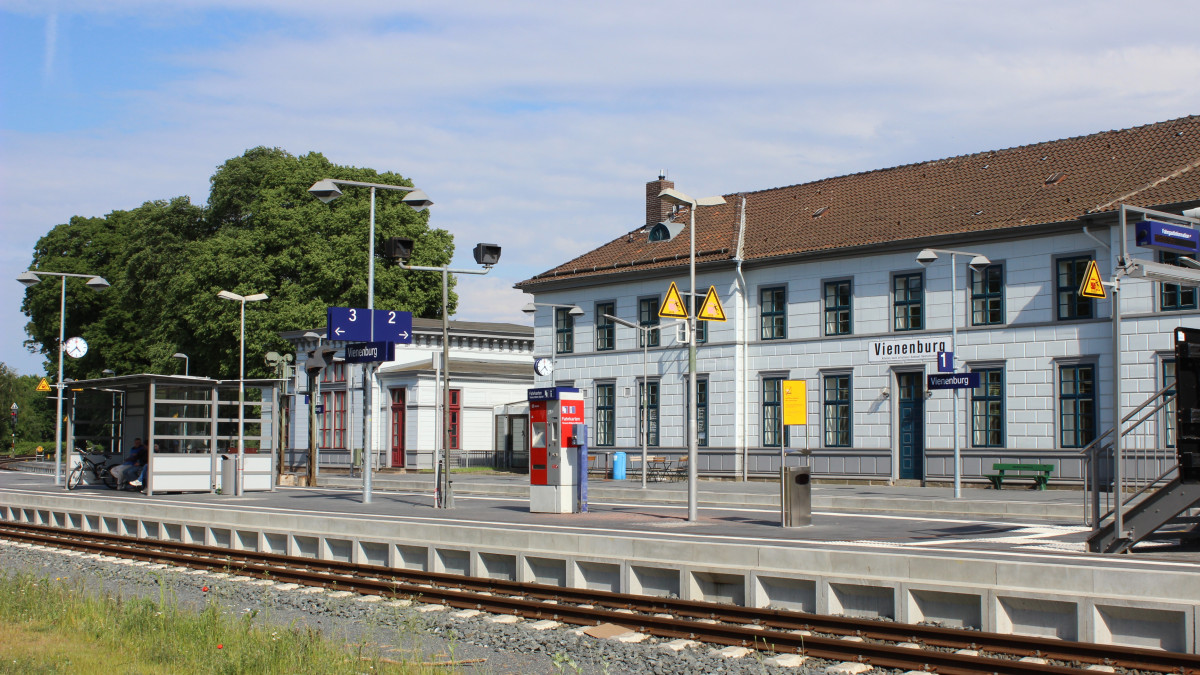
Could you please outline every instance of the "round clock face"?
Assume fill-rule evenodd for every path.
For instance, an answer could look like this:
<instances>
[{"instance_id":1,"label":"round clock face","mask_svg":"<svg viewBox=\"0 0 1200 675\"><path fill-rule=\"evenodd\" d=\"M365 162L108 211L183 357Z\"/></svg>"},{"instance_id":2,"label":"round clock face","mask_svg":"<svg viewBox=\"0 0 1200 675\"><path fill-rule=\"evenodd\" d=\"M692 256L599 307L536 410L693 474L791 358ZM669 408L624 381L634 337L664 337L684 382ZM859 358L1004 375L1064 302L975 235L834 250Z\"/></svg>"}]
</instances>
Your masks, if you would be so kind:
<instances>
[{"instance_id":1,"label":"round clock face","mask_svg":"<svg viewBox=\"0 0 1200 675\"><path fill-rule=\"evenodd\" d=\"M553 365L549 359L541 358L535 360L534 367L535 373L542 376L549 375L553 369Z\"/></svg>"},{"instance_id":2,"label":"round clock face","mask_svg":"<svg viewBox=\"0 0 1200 675\"><path fill-rule=\"evenodd\" d=\"M80 337L73 337L65 342L65 349L68 355L74 358L82 358L87 352L88 346L85 340Z\"/></svg>"}]
</instances>

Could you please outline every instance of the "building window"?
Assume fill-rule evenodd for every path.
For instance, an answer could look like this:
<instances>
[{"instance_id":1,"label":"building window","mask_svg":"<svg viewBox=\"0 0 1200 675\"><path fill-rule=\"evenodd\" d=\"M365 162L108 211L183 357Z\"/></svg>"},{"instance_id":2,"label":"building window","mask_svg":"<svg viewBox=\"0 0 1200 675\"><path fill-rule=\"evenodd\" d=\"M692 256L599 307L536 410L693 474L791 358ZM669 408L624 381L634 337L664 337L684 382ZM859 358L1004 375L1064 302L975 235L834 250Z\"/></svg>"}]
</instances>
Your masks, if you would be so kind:
<instances>
[{"instance_id":1,"label":"building window","mask_svg":"<svg viewBox=\"0 0 1200 675\"><path fill-rule=\"evenodd\" d=\"M600 351L615 350L615 323L610 319L604 318L604 315L615 316L615 303L608 302L595 304L595 323L596 327L595 338L595 350Z\"/></svg>"},{"instance_id":2,"label":"building window","mask_svg":"<svg viewBox=\"0 0 1200 675\"><path fill-rule=\"evenodd\" d=\"M346 382L346 363L343 361L335 361L334 363L325 367L322 372L322 383L339 382Z\"/></svg>"},{"instance_id":3,"label":"building window","mask_svg":"<svg viewBox=\"0 0 1200 675\"><path fill-rule=\"evenodd\" d=\"M1096 437L1096 410L1095 367L1091 365L1063 365L1059 367L1060 387L1059 397L1061 446L1065 448L1082 448L1089 444Z\"/></svg>"},{"instance_id":4,"label":"building window","mask_svg":"<svg viewBox=\"0 0 1200 675\"><path fill-rule=\"evenodd\" d=\"M560 354L569 354L573 352L574 318L570 313L571 308L555 308L555 330L556 336L555 353Z\"/></svg>"},{"instance_id":5,"label":"building window","mask_svg":"<svg viewBox=\"0 0 1200 675\"><path fill-rule=\"evenodd\" d=\"M924 328L923 313L923 272L897 275L893 277L893 287L894 331L900 331L919 330Z\"/></svg>"},{"instance_id":6,"label":"building window","mask_svg":"<svg viewBox=\"0 0 1200 675\"><path fill-rule=\"evenodd\" d=\"M695 322L696 340L696 344L705 344L708 340L708 327L709 321L699 319L699 311L706 296L704 295L692 295L692 316L697 317Z\"/></svg>"},{"instance_id":7,"label":"building window","mask_svg":"<svg viewBox=\"0 0 1200 675\"><path fill-rule=\"evenodd\" d=\"M972 371L980 374L980 386L972 390L971 407L972 447L987 448L1004 447L1004 370L999 368L993 369L976 369Z\"/></svg>"},{"instance_id":8,"label":"building window","mask_svg":"<svg viewBox=\"0 0 1200 675\"><path fill-rule=\"evenodd\" d=\"M658 315L659 297L639 298L639 324L644 328L656 327L661 322ZM645 330L639 332L639 347L645 346L648 337L648 346L657 347L660 343L660 330Z\"/></svg>"},{"instance_id":9,"label":"building window","mask_svg":"<svg viewBox=\"0 0 1200 675\"><path fill-rule=\"evenodd\" d=\"M851 441L851 390L849 373L838 375L826 375L823 379L823 404L824 446L829 447L850 447Z\"/></svg>"},{"instance_id":10,"label":"building window","mask_svg":"<svg viewBox=\"0 0 1200 675\"><path fill-rule=\"evenodd\" d=\"M1196 288L1167 283L1160 283L1160 302L1161 310L1166 311L1193 310L1197 308ZM1180 254L1167 252L1160 252L1161 263L1180 266Z\"/></svg>"},{"instance_id":11,"label":"building window","mask_svg":"<svg viewBox=\"0 0 1200 675\"><path fill-rule=\"evenodd\" d=\"M1056 279L1057 319L1062 320L1093 318L1094 314L1094 301L1079 294L1080 286L1084 278L1088 264L1093 258L1089 255L1084 255L1065 258L1056 259Z\"/></svg>"},{"instance_id":12,"label":"building window","mask_svg":"<svg viewBox=\"0 0 1200 675\"><path fill-rule=\"evenodd\" d=\"M449 449L454 450L461 450L461 389L450 389L449 394L448 408L449 416Z\"/></svg>"},{"instance_id":13,"label":"building window","mask_svg":"<svg viewBox=\"0 0 1200 675\"><path fill-rule=\"evenodd\" d=\"M638 434L639 445L645 434L647 446L655 447L659 446L659 395L660 383L656 381L645 382L641 381L639 385L639 421ZM648 425L644 424L648 419Z\"/></svg>"},{"instance_id":14,"label":"building window","mask_svg":"<svg viewBox=\"0 0 1200 675\"><path fill-rule=\"evenodd\" d=\"M787 300L785 287L772 287L760 289L760 318L761 324L760 339L765 340L786 339L786 322Z\"/></svg>"},{"instance_id":15,"label":"building window","mask_svg":"<svg viewBox=\"0 0 1200 675\"><path fill-rule=\"evenodd\" d=\"M702 447L708 447L708 379L697 379L697 446ZM685 400L684 404L685 412L690 411L690 382L684 380L684 386ZM685 425L690 424L690 414L685 421Z\"/></svg>"},{"instance_id":16,"label":"building window","mask_svg":"<svg viewBox=\"0 0 1200 675\"><path fill-rule=\"evenodd\" d=\"M824 310L825 336L848 335L852 333L851 322L851 282L847 280L840 281L826 282L824 286Z\"/></svg>"},{"instance_id":17,"label":"building window","mask_svg":"<svg viewBox=\"0 0 1200 675\"><path fill-rule=\"evenodd\" d=\"M324 410L320 417L320 447L327 449L346 449L346 392L341 391L322 392L321 401Z\"/></svg>"},{"instance_id":18,"label":"building window","mask_svg":"<svg viewBox=\"0 0 1200 675\"><path fill-rule=\"evenodd\" d=\"M781 394L783 378L763 378L762 383L763 388L762 399L762 439L764 447L779 447L787 442L787 434L786 429L782 424Z\"/></svg>"},{"instance_id":19,"label":"building window","mask_svg":"<svg viewBox=\"0 0 1200 675\"><path fill-rule=\"evenodd\" d=\"M1163 360L1162 367L1163 387L1170 387L1164 393L1164 398L1170 401L1164 407L1164 441L1165 447L1172 448L1176 447L1176 402L1174 398L1176 391L1175 385L1176 381L1176 363L1174 359Z\"/></svg>"},{"instance_id":20,"label":"building window","mask_svg":"<svg viewBox=\"0 0 1200 675\"><path fill-rule=\"evenodd\" d=\"M615 440L615 383L597 383L595 405L596 414L595 427L596 425L594 445L604 447L613 447Z\"/></svg>"},{"instance_id":21,"label":"building window","mask_svg":"<svg viewBox=\"0 0 1200 675\"><path fill-rule=\"evenodd\" d=\"M973 326L1000 325L1005 323L1003 266L999 264L991 264L980 271L970 270L971 296L971 322Z\"/></svg>"}]
</instances>

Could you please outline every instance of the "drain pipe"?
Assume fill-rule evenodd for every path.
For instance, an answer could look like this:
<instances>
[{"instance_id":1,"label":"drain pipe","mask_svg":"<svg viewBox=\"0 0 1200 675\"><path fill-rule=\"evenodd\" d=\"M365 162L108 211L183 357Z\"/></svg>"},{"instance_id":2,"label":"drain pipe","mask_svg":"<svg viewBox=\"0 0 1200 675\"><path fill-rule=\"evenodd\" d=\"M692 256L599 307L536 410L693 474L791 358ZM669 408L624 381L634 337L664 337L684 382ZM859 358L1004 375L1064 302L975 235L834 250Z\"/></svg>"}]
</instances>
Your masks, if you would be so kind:
<instances>
[{"instance_id":1,"label":"drain pipe","mask_svg":"<svg viewBox=\"0 0 1200 675\"><path fill-rule=\"evenodd\" d=\"M746 197L742 195L740 201L739 229L737 247L735 258L736 266L735 270L741 291L739 312L742 322L742 331L739 339L741 350L741 362L739 372L742 390L742 415L740 427L742 432L737 436L739 447L735 450L741 455L741 481L748 481L748 443L745 431L749 411L748 382L748 288L743 272L743 257L746 222Z\"/></svg>"}]
</instances>

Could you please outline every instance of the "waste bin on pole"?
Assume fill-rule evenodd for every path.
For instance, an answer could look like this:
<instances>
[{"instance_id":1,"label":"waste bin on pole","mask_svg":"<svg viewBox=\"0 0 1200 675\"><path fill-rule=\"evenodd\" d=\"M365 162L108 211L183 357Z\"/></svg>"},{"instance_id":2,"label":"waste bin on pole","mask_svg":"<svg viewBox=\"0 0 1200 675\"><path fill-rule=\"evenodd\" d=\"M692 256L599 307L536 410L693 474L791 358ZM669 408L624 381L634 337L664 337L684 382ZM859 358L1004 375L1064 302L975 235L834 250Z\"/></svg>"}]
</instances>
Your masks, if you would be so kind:
<instances>
[{"instance_id":1,"label":"waste bin on pole","mask_svg":"<svg viewBox=\"0 0 1200 675\"><path fill-rule=\"evenodd\" d=\"M627 463L627 456L625 452L614 452L613 457L612 480L624 480L626 477Z\"/></svg>"},{"instance_id":2,"label":"waste bin on pole","mask_svg":"<svg viewBox=\"0 0 1200 675\"><path fill-rule=\"evenodd\" d=\"M782 527L800 527L812 525L811 510L811 496L810 467L786 467L783 474L782 489Z\"/></svg>"},{"instance_id":3,"label":"waste bin on pole","mask_svg":"<svg viewBox=\"0 0 1200 675\"><path fill-rule=\"evenodd\" d=\"M236 493L237 475L237 455L233 454L221 454L221 494L224 496L234 496Z\"/></svg>"}]
</instances>

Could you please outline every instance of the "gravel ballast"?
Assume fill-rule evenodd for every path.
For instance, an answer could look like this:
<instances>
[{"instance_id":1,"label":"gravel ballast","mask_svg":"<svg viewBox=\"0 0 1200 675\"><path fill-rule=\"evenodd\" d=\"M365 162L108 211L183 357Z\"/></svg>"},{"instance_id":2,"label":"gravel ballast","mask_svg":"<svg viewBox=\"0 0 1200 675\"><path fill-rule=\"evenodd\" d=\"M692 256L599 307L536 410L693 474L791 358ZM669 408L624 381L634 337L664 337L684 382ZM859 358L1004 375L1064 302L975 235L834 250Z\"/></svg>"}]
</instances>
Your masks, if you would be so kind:
<instances>
[{"instance_id":1,"label":"gravel ballast","mask_svg":"<svg viewBox=\"0 0 1200 675\"><path fill-rule=\"evenodd\" d=\"M182 606L198 609L215 602L235 614L254 613L257 621L285 626L293 623L316 628L329 637L367 646L387 658L425 662L456 662L462 672L533 675L557 673L622 673L664 675L691 673L823 673L833 663L812 658L802 667L783 668L768 664L769 652L753 652L741 658L724 658L710 644L675 650L666 647L671 640L649 636L638 644L581 635L578 627L567 624L539 630L530 626L535 622L495 623L488 612L462 618L457 610L423 611L419 597L409 604L385 600L366 602L357 593L339 597L327 591L281 584L264 585L257 579L86 555L0 539L0 558L7 573L27 573L46 578L63 579L87 589L116 596L159 598L163 590Z\"/></svg>"}]
</instances>

